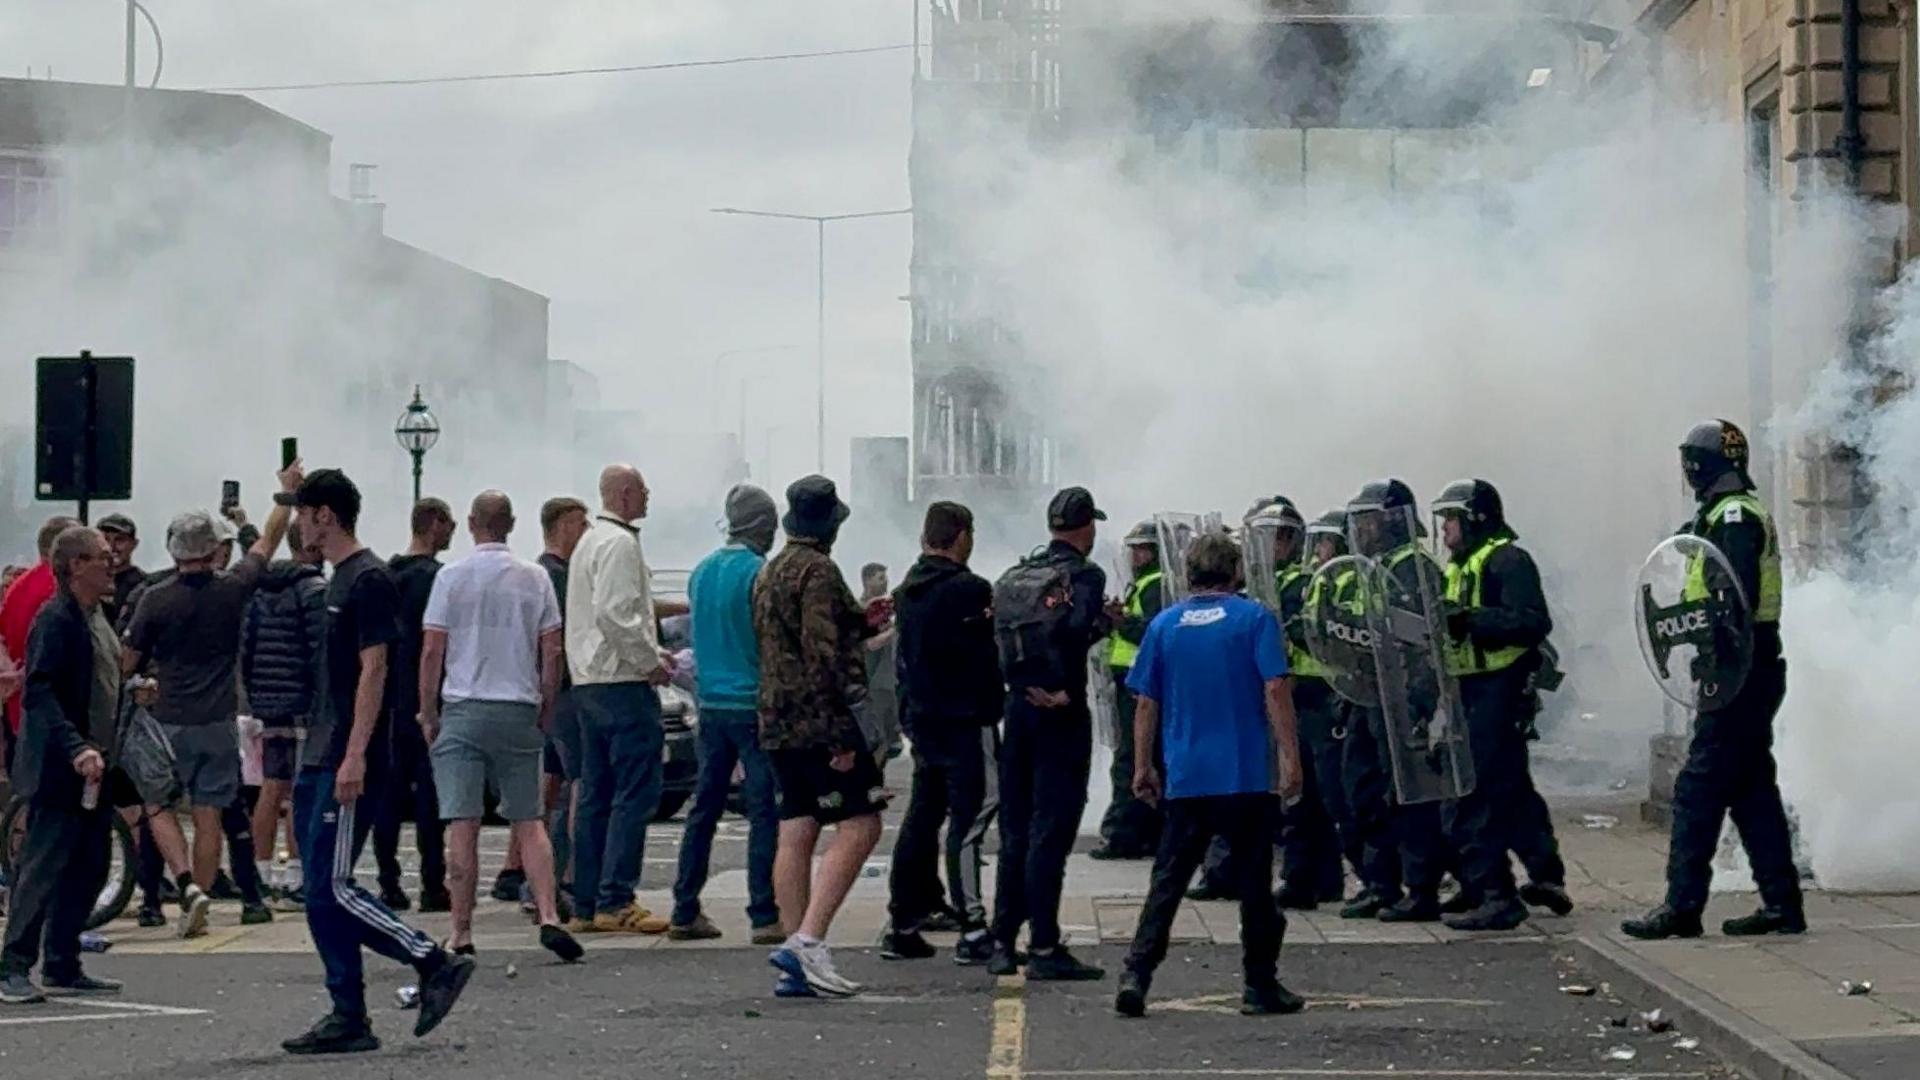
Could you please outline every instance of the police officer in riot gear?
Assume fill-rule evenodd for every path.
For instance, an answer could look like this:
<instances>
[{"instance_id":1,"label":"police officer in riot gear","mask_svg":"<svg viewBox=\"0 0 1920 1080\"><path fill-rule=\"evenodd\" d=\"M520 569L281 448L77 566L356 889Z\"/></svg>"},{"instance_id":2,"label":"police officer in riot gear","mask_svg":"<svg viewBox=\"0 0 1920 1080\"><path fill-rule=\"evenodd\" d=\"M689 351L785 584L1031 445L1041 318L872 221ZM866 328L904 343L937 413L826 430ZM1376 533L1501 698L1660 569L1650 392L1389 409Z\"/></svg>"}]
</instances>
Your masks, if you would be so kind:
<instances>
[{"instance_id":1,"label":"police officer in riot gear","mask_svg":"<svg viewBox=\"0 0 1920 1080\"><path fill-rule=\"evenodd\" d=\"M1563 915L1572 908L1564 889L1564 868L1546 811L1530 776L1527 742L1537 704L1532 679L1552 625L1538 569L1507 523L1498 490L1484 480L1458 480L1443 490L1431 508L1447 555L1446 588L1449 669L1457 679L1476 771L1475 789L1447 806L1444 814L1458 858L1463 894L1476 903L1472 909L1446 917L1447 926L1462 930L1497 930L1515 927L1529 915L1510 870L1509 851L1520 853L1530 878L1524 897Z\"/></svg>"},{"instance_id":2,"label":"police officer in riot gear","mask_svg":"<svg viewBox=\"0 0 1920 1080\"><path fill-rule=\"evenodd\" d=\"M1160 810L1133 796L1134 762L1133 718L1136 698L1127 688L1127 679L1148 625L1167 603L1157 532L1151 519L1136 524L1123 539L1131 563L1132 577L1122 600L1122 615L1110 637L1109 664L1113 678L1116 715L1113 757L1110 773L1111 799L1100 826L1102 843L1087 854L1097 860L1153 858L1158 845L1161 826Z\"/></svg>"},{"instance_id":3,"label":"police officer in riot gear","mask_svg":"<svg viewBox=\"0 0 1920 1080\"><path fill-rule=\"evenodd\" d=\"M1353 710L1344 760L1348 791L1357 826L1368 846L1392 844L1399 854L1398 883L1406 892L1396 898L1376 884L1342 911L1343 917L1359 918L1371 913L1384 922L1435 922L1442 916L1438 890L1451 860L1437 803L1399 804L1394 797L1385 715L1379 707ZM1375 559L1399 588L1417 590L1419 573L1439 573L1419 538L1424 532L1414 515L1417 502L1409 486L1395 478L1366 484L1346 508L1357 554ZM1424 569L1418 560L1429 560Z\"/></svg>"},{"instance_id":4,"label":"police officer in riot gear","mask_svg":"<svg viewBox=\"0 0 1920 1080\"><path fill-rule=\"evenodd\" d=\"M1723 819L1730 815L1740 835L1763 906L1754 914L1724 921L1722 931L1731 936L1802 933L1806 928L1798 871L1792 858L1789 828L1776 776L1772 720L1784 696L1786 668L1780 643L1781 561L1775 524L1756 495L1748 471L1749 449L1745 434L1731 422L1716 420L1694 426L1680 446L1682 468L1699 507L1685 531L1712 543L1726 557L1753 618L1752 665L1744 683L1729 701L1696 715L1687 760L1675 780L1666 902L1644 918L1622 924L1625 933L1643 939L1699 936ZM1733 585L1715 580L1701 561L1692 569L1701 598Z\"/></svg>"},{"instance_id":5,"label":"police officer in riot gear","mask_svg":"<svg viewBox=\"0 0 1920 1080\"><path fill-rule=\"evenodd\" d=\"M1359 872L1363 861L1342 786L1340 761L1348 708L1326 681L1324 669L1307 648L1305 619L1315 568L1346 552L1344 512L1335 511L1307 526L1290 502L1281 509L1282 520L1293 525L1303 551L1294 558L1285 528L1278 548L1277 586L1293 684L1305 786L1300 801L1285 814L1282 831L1282 884L1275 897L1281 907L1312 911L1322 902L1344 901L1344 857Z\"/></svg>"}]
</instances>

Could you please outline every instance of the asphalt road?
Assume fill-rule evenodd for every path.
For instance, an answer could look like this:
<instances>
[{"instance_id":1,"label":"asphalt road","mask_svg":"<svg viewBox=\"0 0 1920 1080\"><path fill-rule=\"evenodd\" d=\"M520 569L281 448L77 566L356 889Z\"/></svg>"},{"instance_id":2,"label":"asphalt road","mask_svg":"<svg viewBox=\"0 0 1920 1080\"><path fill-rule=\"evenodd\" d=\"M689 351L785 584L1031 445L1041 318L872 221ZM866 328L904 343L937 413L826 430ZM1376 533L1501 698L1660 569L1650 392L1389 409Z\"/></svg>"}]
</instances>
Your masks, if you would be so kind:
<instances>
[{"instance_id":1,"label":"asphalt road","mask_svg":"<svg viewBox=\"0 0 1920 1080\"><path fill-rule=\"evenodd\" d=\"M106 1003L55 1003L0 1011L0 1076L121 1080L299 1077L356 1078L690 1077L966 1077L1391 1077L1412 1080L1563 1080L1615 1077L1718 1079L1734 1075L1700 1052L1676 1048L1676 1036L1609 1027L1609 1018L1633 1016L1633 1003L1561 994L1560 985L1580 980L1546 942L1423 946L1326 946L1287 950L1283 977L1313 1003L1300 1017L1249 1019L1237 1015L1237 950L1217 946L1177 947L1157 980L1148 1018L1124 1021L1109 1011L1114 984L1025 985L939 960L896 965L867 952L841 952L840 968L868 985L868 994L850 1001L781 1001L770 997L772 973L756 950L606 952L578 967L560 967L540 953L489 953L461 1005L439 1032L417 1041L391 996L404 974L380 960L370 961L370 993L384 1050L351 1058L292 1059L277 1051L278 1040L301 1030L325 1007L318 964L298 954L96 957L92 970L128 982L124 998ZM1616 1046L1633 1050L1630 1062L1607 1058ZM1093 954L1117 965L1118 949Z\"/></svg>"}]
</instances>

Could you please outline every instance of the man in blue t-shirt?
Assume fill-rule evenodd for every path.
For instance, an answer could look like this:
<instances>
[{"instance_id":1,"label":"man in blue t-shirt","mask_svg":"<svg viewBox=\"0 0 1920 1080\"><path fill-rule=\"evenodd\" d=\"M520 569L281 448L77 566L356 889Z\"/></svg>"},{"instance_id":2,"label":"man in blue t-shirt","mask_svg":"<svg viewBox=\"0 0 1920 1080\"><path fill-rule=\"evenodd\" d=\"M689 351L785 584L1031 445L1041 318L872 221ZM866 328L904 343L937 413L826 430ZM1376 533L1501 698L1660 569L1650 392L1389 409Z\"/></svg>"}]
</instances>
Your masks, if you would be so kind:
<instances>
[{"instance_id":1,"label":"man in blue t-shirt","mask_svg":"<svg viewBox=\"0 0 1920 1080\"><path fill-rule=\"evenodd\" d=\"M668 936L673 940L717 939L722 933L701 910L700 894L707 880L713 838L726 804L736 762L743 768L745 815L749 820L747 909L755 945L783 943L772 879L778 832L773 776L769 759L758 741L759 652L752 616L751 592L775 537L778 510L772 498L759 487L740 483L726 496L727 543L697 564L689 581L692 646L696 664L700 772L692 805L687 814Z\"/></svg>"},{"instance_id":2,"label":"man in blue t-shirt","mask_svg":"<svg viewBox=\"0 0 1920 1080\"><path fill-rule=\"evenodd\" d=\"M1240 906L1245 984L1242 1012L1250 1016L1298 1012L1305 1003L1277 980L1277 961L1286 923L1271 895L1274 827L1283 801L1299 797L1303 783L1289 673L1280 627L1273 614L1257 603L1234 595L1242 565L1237 548L1226 535L1215 533L1196 538L1186 558L1193 596L1162 611L1149 626L1127 682L1136 699L1134 792L1139 798L1163 807L1165 822L1148 892L1114 1005L1122 1016L1143 1016L1153 972L1165 958L1172 924L1186 887L1216 834L1225 841ZM1164 778L1154 763L1164 761Z\"/></svg>"}]
</instances>

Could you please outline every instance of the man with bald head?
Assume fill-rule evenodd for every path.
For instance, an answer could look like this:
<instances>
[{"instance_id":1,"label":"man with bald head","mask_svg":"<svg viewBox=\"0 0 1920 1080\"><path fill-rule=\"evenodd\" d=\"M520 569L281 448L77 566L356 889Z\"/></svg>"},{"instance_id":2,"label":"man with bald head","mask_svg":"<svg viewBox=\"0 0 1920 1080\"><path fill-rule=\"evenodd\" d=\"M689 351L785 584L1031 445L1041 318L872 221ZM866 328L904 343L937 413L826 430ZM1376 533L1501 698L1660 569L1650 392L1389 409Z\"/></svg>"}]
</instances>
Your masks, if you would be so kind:
<instances>
[{"instance_id":1,"label":"man with bald head","mask_svg":"<svg viewBox=\"0 0 1920 1080\"><path fill-rule=\"evenodd\" d=\"M630 465L610 465L602 472L599 487L602 507L570 560L566 602L565 651L578 713L582 762L575 829L574 880L575 930L653 934L665 932L669 922L637 904L634 895L643 861L645 832L661 796L663 735L657 686L667 683L672 671L658 644L658 618L684 612L686 606L655 603L637 524L647 515L649 491L639 471Z\"/></svg>"},{"instance_id":2,"label":"man with bald head","mask_svg":"<svg viewBox=\"0 0 1920 1080\"><path fill-rule=\"evenodd\" d=\"M423 618L418 723L428 743L441 819L448 823L447 883L452 903L452 933L446 946L457 954L472 954L472 918L478 879L477 842L489 780L500 793L499 811L509 822L538 908L540 943L568 963L578 959L583 951L560 924L552 850L544 826L541 780L545 730L550 724L560 685L562 622L558 601L545 570L512 554L506 542L516 522L506 493L489 489L474 497L468 519L474 550L435 576Z\"/></svg>"}]
</instances>

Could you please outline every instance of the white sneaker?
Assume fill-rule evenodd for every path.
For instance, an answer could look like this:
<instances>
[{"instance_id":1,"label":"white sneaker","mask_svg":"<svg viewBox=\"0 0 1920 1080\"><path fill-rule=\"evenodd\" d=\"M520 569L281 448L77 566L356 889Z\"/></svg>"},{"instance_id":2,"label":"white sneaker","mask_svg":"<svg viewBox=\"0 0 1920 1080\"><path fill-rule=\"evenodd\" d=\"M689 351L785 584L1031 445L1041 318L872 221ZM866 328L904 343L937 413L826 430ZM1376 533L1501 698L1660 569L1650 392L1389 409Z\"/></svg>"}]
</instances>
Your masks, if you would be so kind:
<instances>
[{"instance_id":1,"label":"white sneaker","mask_svg":"<svg viewBox=\"0 0 1920 1080\"><path fill-rule=\"evenodd\" d=\"M211 902L204 892L196 886L189 886L181 899L182 910L177 923L178 937L182 939L196 938L207 933Z\"/></svg>"},{"instance_id":2,"label":"white sneaker","mask_svg":"<svg viewBox=\"0 0 1920 1080\"><path fill-rule=\"evenodd\" d=\"M823 942L810 945L797 943L792 948L799 955L806 982L820 992L837 996L850 996L861 992L861 985L842 976L835 970L828 948Z\"/></svg>"}]
</instances>

